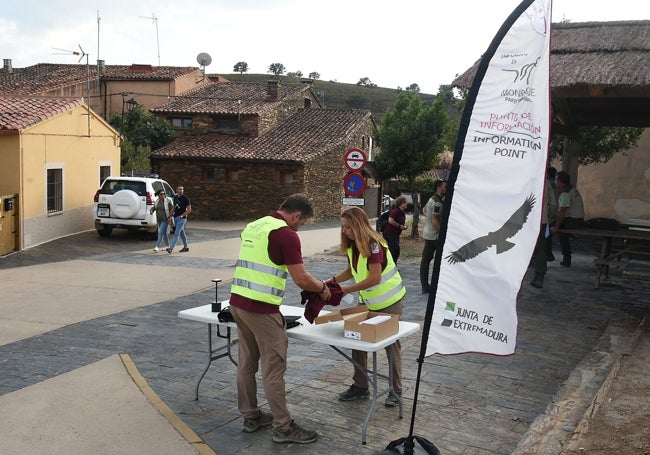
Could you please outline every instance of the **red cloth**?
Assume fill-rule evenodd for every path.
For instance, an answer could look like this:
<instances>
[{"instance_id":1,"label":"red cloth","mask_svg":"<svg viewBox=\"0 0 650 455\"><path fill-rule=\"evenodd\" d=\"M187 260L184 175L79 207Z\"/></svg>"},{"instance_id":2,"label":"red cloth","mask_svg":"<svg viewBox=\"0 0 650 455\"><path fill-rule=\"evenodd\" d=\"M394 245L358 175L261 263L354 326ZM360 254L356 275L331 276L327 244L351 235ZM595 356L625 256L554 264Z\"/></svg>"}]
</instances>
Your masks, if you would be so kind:
<instances>
[{"instance_id":1,"label":"red cloth","mask_svg":"<svg viewBox=\"0 0 650 455\"><path fill-rule=\"evenodd\" d=\"M326 301L321 298L321 294L317 292L301 291L301 304L306 304L304 316L311 324L325 305L338 306L340 303L344 293L338 283L330 281L325 282L329 289L331 294L330 300Z\"/></svg>"}]
</instances>

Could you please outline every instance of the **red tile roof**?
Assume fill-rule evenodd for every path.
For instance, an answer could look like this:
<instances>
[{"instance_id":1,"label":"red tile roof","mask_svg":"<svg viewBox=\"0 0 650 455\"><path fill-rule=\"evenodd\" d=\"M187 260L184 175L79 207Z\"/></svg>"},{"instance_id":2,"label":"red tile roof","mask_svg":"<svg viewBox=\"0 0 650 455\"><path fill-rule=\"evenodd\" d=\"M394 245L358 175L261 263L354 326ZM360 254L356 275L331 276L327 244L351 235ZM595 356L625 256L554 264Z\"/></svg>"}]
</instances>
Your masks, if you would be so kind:
<instances>
[{"instance_id":1,"label":"red tile roof","mask_svg":"<svg viewBox=\"0 0 650 455\"><path fill-rule=\"evenodd\" d=\"M262 137L240 137L220 136L216 134L190 135L182 136L170 144L153 152L151 158L188 158L218 160L222 159L243 160L308 162L324 154L338 146L343 147L347 146L352 135L372 121L371 111L361 110L308 109L302 109Z\"/></svg>"},{"instance_id":2,"label":"red tile roof","mask_svg":"<svg viewBox=\"0 0 650 455\"><path fill-rule=\"evenodd\" d=\"M9 72L4 68L0 68L0 93L15 95L26 95L41 94L67 86L86 83L88 70L92 81L97 80L97 65L91 65L87 68L85 64L52 64L42 63L23 68L14 68ZM111 80L173 80L178 77L198 71L198 68L188 67L153 67L149 65L104 65L104 78Z\"/></svg>"},{"instance_id":3,"label":"red tile roof","mask_svg":"<svg viewBox=\"0 0 650 455\"><path fill-rule=\"evenodd\" d=\"M276 107L289 97L304 92L308 92L312 88L307 84L279 84L277 99L270 98L267 91L267 85L260 83L227 82L229 83L215 83L196 89L181 96L169 103L151 110L155 113L164 114L180 113L185 114L205 113L210 114L259 114Z\"/></svg>"},{"instance_id":4,"label":"red tile roof","mask_svg":"<svg viewBox=\"0 0 650 455\"><path fill-rule=\"evenodd\" d=\"M0 132L4 131L21 130L39 123L82 104L81 99L71 98L60 98L29 96L0 96Z\"/></svg>"}]
</instances>

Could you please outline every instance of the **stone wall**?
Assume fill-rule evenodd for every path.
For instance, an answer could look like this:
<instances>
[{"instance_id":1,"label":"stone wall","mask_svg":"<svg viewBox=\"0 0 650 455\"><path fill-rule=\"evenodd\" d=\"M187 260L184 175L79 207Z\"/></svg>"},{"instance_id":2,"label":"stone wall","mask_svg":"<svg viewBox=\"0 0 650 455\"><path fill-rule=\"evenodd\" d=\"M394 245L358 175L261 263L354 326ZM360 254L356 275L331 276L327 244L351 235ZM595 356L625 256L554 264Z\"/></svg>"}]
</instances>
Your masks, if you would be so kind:
<instances>
[{"instance_id":1,"label":"stone wall","mask_svg":"<svg viewBox=\"0 0 650 455\"><path fill-rule=\"evenodd\" d=\"M167 180L174 188L182 184L192 204L192 218L220 220L254 219L264 215L273 209L277 209L286 196L299 192L305 192L303 168L295 164L185 160L160 160L158 164L161 177ZM206 166L214 170L214 178L208 179L204 178ZM285 183L285 175L292 175L291 183Z\"/></svg>"}]
</instances>

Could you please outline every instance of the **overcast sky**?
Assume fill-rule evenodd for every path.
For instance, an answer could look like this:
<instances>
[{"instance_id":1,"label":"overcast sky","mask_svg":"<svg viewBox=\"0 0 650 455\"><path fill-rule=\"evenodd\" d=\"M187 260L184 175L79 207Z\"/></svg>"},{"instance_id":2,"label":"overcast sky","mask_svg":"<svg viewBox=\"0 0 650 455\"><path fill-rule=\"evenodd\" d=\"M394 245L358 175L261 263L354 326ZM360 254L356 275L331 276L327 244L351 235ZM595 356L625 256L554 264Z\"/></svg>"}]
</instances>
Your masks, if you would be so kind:
<instances>
[{"instance_id":1,"label":"overcast sky","mask_svg":"<svg viewBox=\"0 0 650 455\"><path fill-rule=\"evenodd\" d=\"M518 4L519 0L328 0L316 2L307 0L113 0L19 0L4 1L0 13L0 58L10 58L15 69L39 63L77 63L79 57L53 49L78 50L79 44L88 55L91 65L99 58L110 64L145 64L160 65L199 67L196 56L204 51L213 58L207 73L232 73L234 64L241 61L249 63L249 73L267 73L270 63L282 63L288 72L302 71L303 75L318 71L322 79L355 84L365 76L380 87L396 88L418 83L423 93L437 94L439 85L448 84L481 56L506 18ZM650 2L646 0L554 0L552 20L556 22L566 19L572 22L650 19Z\"/></svg>"}]
</instances>

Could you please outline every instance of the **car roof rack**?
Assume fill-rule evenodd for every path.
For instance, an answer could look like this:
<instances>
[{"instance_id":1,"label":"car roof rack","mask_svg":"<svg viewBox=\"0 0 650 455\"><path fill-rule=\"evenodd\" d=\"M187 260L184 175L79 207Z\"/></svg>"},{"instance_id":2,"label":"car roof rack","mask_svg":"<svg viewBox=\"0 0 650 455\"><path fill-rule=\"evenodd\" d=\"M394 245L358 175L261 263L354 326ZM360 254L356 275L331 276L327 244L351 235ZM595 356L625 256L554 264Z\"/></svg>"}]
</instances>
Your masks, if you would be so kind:
<instances>
[{"instance_id":1,"label":"car roof rack","mask_svg":"<svg viewBox=\"0 0 650 455\"><path fill-rule=\"evenodd\" d=\"M159 175L155 173L141 172L136 172L130 171L132 172L125 172L120 175L123 177L138 177L155 178L159 178Z\"/></svg>"}]
</instances>

